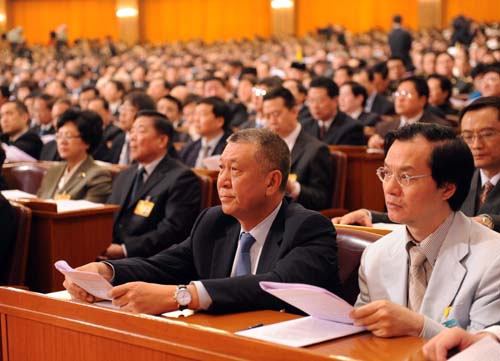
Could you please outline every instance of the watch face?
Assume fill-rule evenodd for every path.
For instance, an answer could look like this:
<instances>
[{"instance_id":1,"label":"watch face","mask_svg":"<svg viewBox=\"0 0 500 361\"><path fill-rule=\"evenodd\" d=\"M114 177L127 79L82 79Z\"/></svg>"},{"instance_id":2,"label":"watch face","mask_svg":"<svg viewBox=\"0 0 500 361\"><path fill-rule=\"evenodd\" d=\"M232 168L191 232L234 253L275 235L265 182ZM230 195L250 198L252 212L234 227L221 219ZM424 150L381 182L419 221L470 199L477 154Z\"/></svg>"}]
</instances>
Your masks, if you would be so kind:
<instances>
[{"instance_id":1,"label":"watch face","mask_svg":"<svg viewBox=\"0 0 500 361\"><path fill-rule=\"evenodd\" d=\"M192 298L190 292L185 288L181 288L177 290L176 299L177 303L182 306L184 306L188 305L191 301Z\"/></svg>"}]
</instances>

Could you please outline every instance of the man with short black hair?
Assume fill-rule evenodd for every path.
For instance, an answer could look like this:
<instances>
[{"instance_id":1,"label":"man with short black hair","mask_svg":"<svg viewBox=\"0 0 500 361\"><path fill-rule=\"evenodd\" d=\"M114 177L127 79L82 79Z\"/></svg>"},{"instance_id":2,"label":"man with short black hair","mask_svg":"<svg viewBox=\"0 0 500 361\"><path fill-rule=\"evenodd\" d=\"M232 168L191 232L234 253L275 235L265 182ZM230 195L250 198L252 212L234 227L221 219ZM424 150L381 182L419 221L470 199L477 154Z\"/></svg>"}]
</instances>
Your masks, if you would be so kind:
<instances>
[{"instance_id":1,"label":"man with short black hair","mask_svg":"<svg viewBox=\"0 0 500 361\"><path fill-rule=\"evenodd\" d=\"M119 173L114 181L111 195L107 203L121 205L120 209L116 215L113 230L113 241L103 256L110 259L139 256L144 257L151 256L183 240L187 236L200 209L201 197L200 184L195 174L187 167L167 154L168 144L173 132L173 128L163 115L150 109L139 112L130 130L130 144L131 156L135 163L127 169Z\"/></svg>"},{"instance_id":2,"label":"man with short black hair","mask_svg":"<svg viewBox=\"0 0 500 361\"><path fill-rule=\"evenodd\" d=\"M179 159L183 161L187 166L194 168L207 168L203 161L207 158L216 155L220 155L223 151L226 145L226 140L231 133L228 128L229 116L229 108L225 102L219 98L216 97L202 98L196 105L194 123L196 131L200 135L200 139L185 145L183 149L179 152Z\"/></svg>"},{"instance_id":3,"label":"man with short black hair","mask_svg":"<svg viewBox=\"0 0 500 361\"><path fill-rule=\"evenodd\" d=\"M31 157L38 159L42 148L43 144L38 135L29 129L29 117L28 110L24 104L19 101L8 101L1 106L0 111L1 116L0 121L2 132L0 136L0 141L8 145L14 146ZM11 162L25 159L16 158L14 155L7 152L7 161Z\"/></svg>"},{"instance_id":4,"label":"man with short black hair","mask_svg":"<svg viewBox=\"0 0 500 361\"><path fill-rule=\"evenodd\" d=\"M291 153L291 172L294 176L289 178L287 182L287 192L293 199L307 208L317 210L331 208L331 192L333 183L332 158L326 145L304 131L297 118L297 110L294 97L290 91L282 86L272 90L264 96L263 111L263 116L265 120L265 127L277 133L286 143Z\"/></svg>"},{"instance_id":5,"label":"man with short black hair","mask_svg":"<svg viewBox=\"0 0 500 361\"><path fill-rule=\"evenodd\" d=\"M317 77L311 81L307 101L311 114L313 118L302 124L304 130L313 136L330 145L362 145L366 144L363 132L363 125L359 122L351 118L346 114L338 110L338 99L339 91L338 87L331 79L324 77Z\"/></svg>"},{"instance_id":6,"label":"man with short black hair","mask_svg":"<svg viewBox=\"0 0 500 361\"><path fill-rule=\"evenodd\" d=\"M500 299L498 292L500 288L500 235L484 227L466 216L459 210L467 195L474 169L473 157L468 147L450 128L433 124L415 123L388 134L386 140L384 166L377 170L377 174L382 182L388 215L391 220L406 226L392 232L366 248L363 254L359 271L360 293L351 316L357 325L366 326L374 335L388 337L409 335L430 338L448 327L457 326L471 330L479 330L500 322Z\"/></svg>"},{"instance_id":7,"label":"man with short black hair","mask_svg":"<svg viewBox=\"0 0 500 361\"><path fill-rule=\"evenodd\" d=\"M374 113L365 112L364 109L368 95L366 89L358 83L351 81L349 81L340 86L339 95L339 109L344 112L352 118L361 122L365 126L373 127L382 120L378 114Z\"/></svg>"}]
</instances>

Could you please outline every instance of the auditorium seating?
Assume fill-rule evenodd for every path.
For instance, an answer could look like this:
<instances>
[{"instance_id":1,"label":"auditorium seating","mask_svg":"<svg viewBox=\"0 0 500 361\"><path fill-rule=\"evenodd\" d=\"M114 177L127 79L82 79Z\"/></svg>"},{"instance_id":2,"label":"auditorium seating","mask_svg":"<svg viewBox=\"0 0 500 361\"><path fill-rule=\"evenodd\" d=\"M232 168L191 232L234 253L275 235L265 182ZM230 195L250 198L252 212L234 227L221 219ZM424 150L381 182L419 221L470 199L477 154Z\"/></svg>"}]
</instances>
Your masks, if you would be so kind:
<instances>
[{"instance_id":1,"label":"auditorium seating","mask_svg":"<svg viewBox=\"0 0 500 361\"><path fill-rule=\"evenodd\" d=\"M378 234L363 231L350 228L342 228L338 227L337 232L338 259L339 265L339 274L343 289L343 298L351 304L354 304L359 293L358 274L358 270L360 263L362 253L366 247L377 240L382 236Z\"/></svg>"}]
</instances>

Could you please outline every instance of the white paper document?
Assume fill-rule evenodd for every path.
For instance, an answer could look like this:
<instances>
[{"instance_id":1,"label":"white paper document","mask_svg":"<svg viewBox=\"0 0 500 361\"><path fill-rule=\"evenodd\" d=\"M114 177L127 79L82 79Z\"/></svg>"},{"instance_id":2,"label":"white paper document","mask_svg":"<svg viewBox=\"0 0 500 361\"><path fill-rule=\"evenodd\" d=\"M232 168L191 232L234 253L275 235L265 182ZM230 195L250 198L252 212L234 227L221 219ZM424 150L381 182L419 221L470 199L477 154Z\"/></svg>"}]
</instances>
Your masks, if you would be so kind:
<instances>
[{"instance_id":1,"label":"white paper document","mask_svg":"<svg viewBox=\"0 0 500 361\"><path fill-rule=\"evenodd\" d=\"M91 202L86 200L54 200L54 201L57 205L57 211L58 213L65 212L81 210L87 209L100 208L104 206L103 204Z\"/></svg>"},{"instance_id":2,"label":"white paper document","mask_svg":"<svg viewBox=\"0 0 500 361\"><path fill-rule=\"evenodd\" d=\"M100 275L100 274L89 272L78 271L70 267L66 261L60 260L54 264L55 268L68 278L73 282L93 296L106 300L112 300L106 295L112 288L111 284Z\"/></svg>"},{"instance_id":3,"label":"white paper document","mask_svg":"<svg viewBox=\"0 0 500 361\"><path fill-rule=\"evenodd\" d=\"M20 149L15 146L2 143L2 146L5 152L6 156L5 162L7 163L12 162L36 162L37 160L38 159L34 158Z\"/></svg>"},{"instance_id":4,"label":"white paper document","mask_svg":"<svg viewBox=\"0 0 500 361\"><path fill-rule=\"evenodd\" d=\"M36 195L19 190L15 189L10 189L12 190L7 190L1 191L2 194L6 199L11 200L27 198L30 199L37 198Z\"/></svg>"},{"instance_id":5,"label":"white paper document","mask_svg":"<svg viewBox=\"0 0 500 361\"><path fill-rule=\"evenodd\" d=\"M311 316L237 332L240 335L291 346L300 347L364 331L365 327L354 326L349 314L353 307L341 298L322 288L303 284L293 284L269 282L259 282L262 289L310 315Z\"/></svg>"},{"instance_id":6,"label":"white paper document","mask_svg":"<svg viewBox=\"0 0 500 361\"><path fill-rule=\"evenodd\" d=\"M60 291L48 293L47 292L46 296L56 299L64 300L67 301L71 301L72 299L71 295L67 292L69 291L63 290L65 291ZM101 301L93 303L93 305L105 308L119 309L121 307L112 304L112 301L106 300L105 301Z\"/></svg>"},{"instance_id":7,"label":"white paper document","mask_svg":"<svg viewBox=\"0 0 500 361\"><path fill-rule=\"evenodd\" d=\"M468 348L449 359L449 361L475 361L480 359L482 361L498 361L500 358L500 343L490 337L484 337L479 341Z\"/></svg>"}]
</instances>

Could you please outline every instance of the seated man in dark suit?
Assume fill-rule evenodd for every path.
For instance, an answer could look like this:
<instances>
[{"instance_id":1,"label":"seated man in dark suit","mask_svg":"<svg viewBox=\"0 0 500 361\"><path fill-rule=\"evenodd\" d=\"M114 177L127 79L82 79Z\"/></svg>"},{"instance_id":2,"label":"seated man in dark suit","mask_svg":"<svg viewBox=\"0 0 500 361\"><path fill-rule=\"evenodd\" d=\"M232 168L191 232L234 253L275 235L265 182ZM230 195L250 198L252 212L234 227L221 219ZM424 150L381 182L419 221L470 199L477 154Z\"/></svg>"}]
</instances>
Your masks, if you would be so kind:
<instances>
[{"instance_id":1,"label":"seated man in dark suit","mask_svg":"<svg viewBox=\"0 0 500 361\"><path fill-rule=\"evenodd\" d=\"M361 122L365 126L372 127L382 120L381 118L377 113L365 112L364 109L367 97L366 89L358 83L350 81L345 83L340 87L339 94L339 109L352 118Z\"/></svg>"},{"instance_id":2,"label":"seated man in dark suit","mask_svg":"<svg viewBox=\"0 0 500 361\"><path fill-rule=\"evenodd\" d=\"M206 168L203 163L203 160L208 157L221 154L225 147L227 138L231 134L228 130L229 126L229 109L224 101L216 97L211 97L200 100L196 105L194 122L196 130L201 137L196 141L188 144L179 152L179 159L192 168Z\"/></svg>"},{"instance_id":3,"label":"seated man in dark suit","mask_svg":"<svg viewBox=\"0 0 500 361\"><path fill-rule=\"evenodd\" d=\"M156 314L181 308L200 309L215 313L237 312L261 309L290 310L290 306L261 290L259 281L295 282L316 285L337 293L339 289L335 231L331 223L322 216L284 198L290 164L290 154L286 143L277 135L265 129L245 129L228 137L228 143L221 157L218 184L221 206L213 207L202 212L196 222L189 238L177 246L172 247L148 259L137 258L103 263L91 263L79 268L86 271L98 272L116 285L109 293L115 304L129 311ZM66 279L64 285L75 299L94 301L93 297Z\"/></svg>"},{"instance_id":4,"label":"seated man in dark suit","mask_svg":"<svg viewBox=\"0 0 500 361\"><path fill-rule=\"evenodd\" d=\"M330 145L362 145L366 143L363 132L363 125L359 122L351 118L346 114L338 110L338 100L339 88L331 79L324 77L319 77L312 80L308 92L308 98L307 102L312 116L310 120L303 123L303 129L313 136Z\"/></svg>"},{"instance_id":5,"label":"seated man in dark suit","mask_svg":"<svg viewBox=\"0 0 500 361\"><path fill-rule=\"evenodd\" d=\"M100 115L103 121L103 143L109 150L111 147L114 139L119 135L123 133L123 131L115 125L113 123L113 117L109 108L109 103L102 97L98 97L89 101L88 109L94 111Z\"/></svg>"},{"instance_id":6,"label":"seated man in dark suit","mask_svg":"<svg viewBox=\"0 0 500 361\"><path fill-rule=\"evenodd\" d=\"M265 122L265 127L275 132L285 141L291 152L291 172L296 178L289 177L287 184L287 193L295 200L306 208L318 210L331 207L331 191L333 186L332 161L329 151L326 145L304 131L298 121L297 116L298 111L292 93L284 87L272 89L264 96L263 111Z\"/></svg>"},{"instance_id":7,"label":"seated man in dark suit","mask_svg":"<svg viewBox=\"0 0 500 361\"><path fill-rule=\"evenodd\" d=\"M469 192L460 209L463 213L486 226L500 233L500 149L497 145L500 132L500 98L494 97L482 97L465 107L462 111L460 117L460 123L462 131L462 137L466 142L472 152L476 169L473 175ZM371 211L364 209L360 209L331 220L335 223L346 224L359 224L365 226L372 226L372 223L390 222L386 213Z\"/></svg>"},{"instance_id":8,"label":"seated man in dark suit","mask_svg":"<svg viewBox=\"0 0 500 361\"><path fill-rule=\"evenodd\" d=\"M34 118L39 122L30 129L34 132L40 136L55 134L56 131L52 117L52 108L55 102L55 98L50 95L44 93L35 96L34 101L33 108L33 112Z\"/></svg>"},{"instance_id":9,"label":"seated man in dark suit","mask_svg":"<svg viewBox=\"0 0 500 361\"><path fill-rule=\"evenodd\" d=\"M42 148L43 144L38 135L29 129L29 115L28 110L22 102L16 101L8 101L2 105L0 112L1 116L0 121L2 132L0 137L0 141L16 147L33 158L38 159ZM10 159L9 154L7 154L7 161L15 161L18 159Z\"/></svg>"},{"instance_id":10,"label":"seated man in dark suit","mask_svg":"<svg viewBox=\"0 0 500 361\"><path fill-rule=\"evenodd\" d=\"M375 128L375 133L369 140L367 145L371 148L377 148L381 149L383 146L383 139L390 131L395 130L407 124L411 124L416 122L433 123L448 126L453 126L453 124L445 119L436 116L426 108L428 102L429 92L429 88L425 79L419 76L411 76L402 80L394 94L396 114L401 117L395 120L379 122Z\"/></svg>"},{"instance_id":11,"label":"seated man in dark suit","mask_svg":"<svg viewBox=\"0 0 500 361\"><path fill-rule=\"evenodd\" d=\"M132 166L118 174L114 181L111 195L107 202L111 204L119 204L122 208L116 213L113 231L113 241L103 256L112 259L139 256L151 256L186 238L200 209L201 197L200 184L195 174L187 167L167 154L168 143L173 133L173 128L163 115L154 111L141 111L138 115L130 132L130 141L131 155L135 162Z\"/></svg>"}]
</instances>

